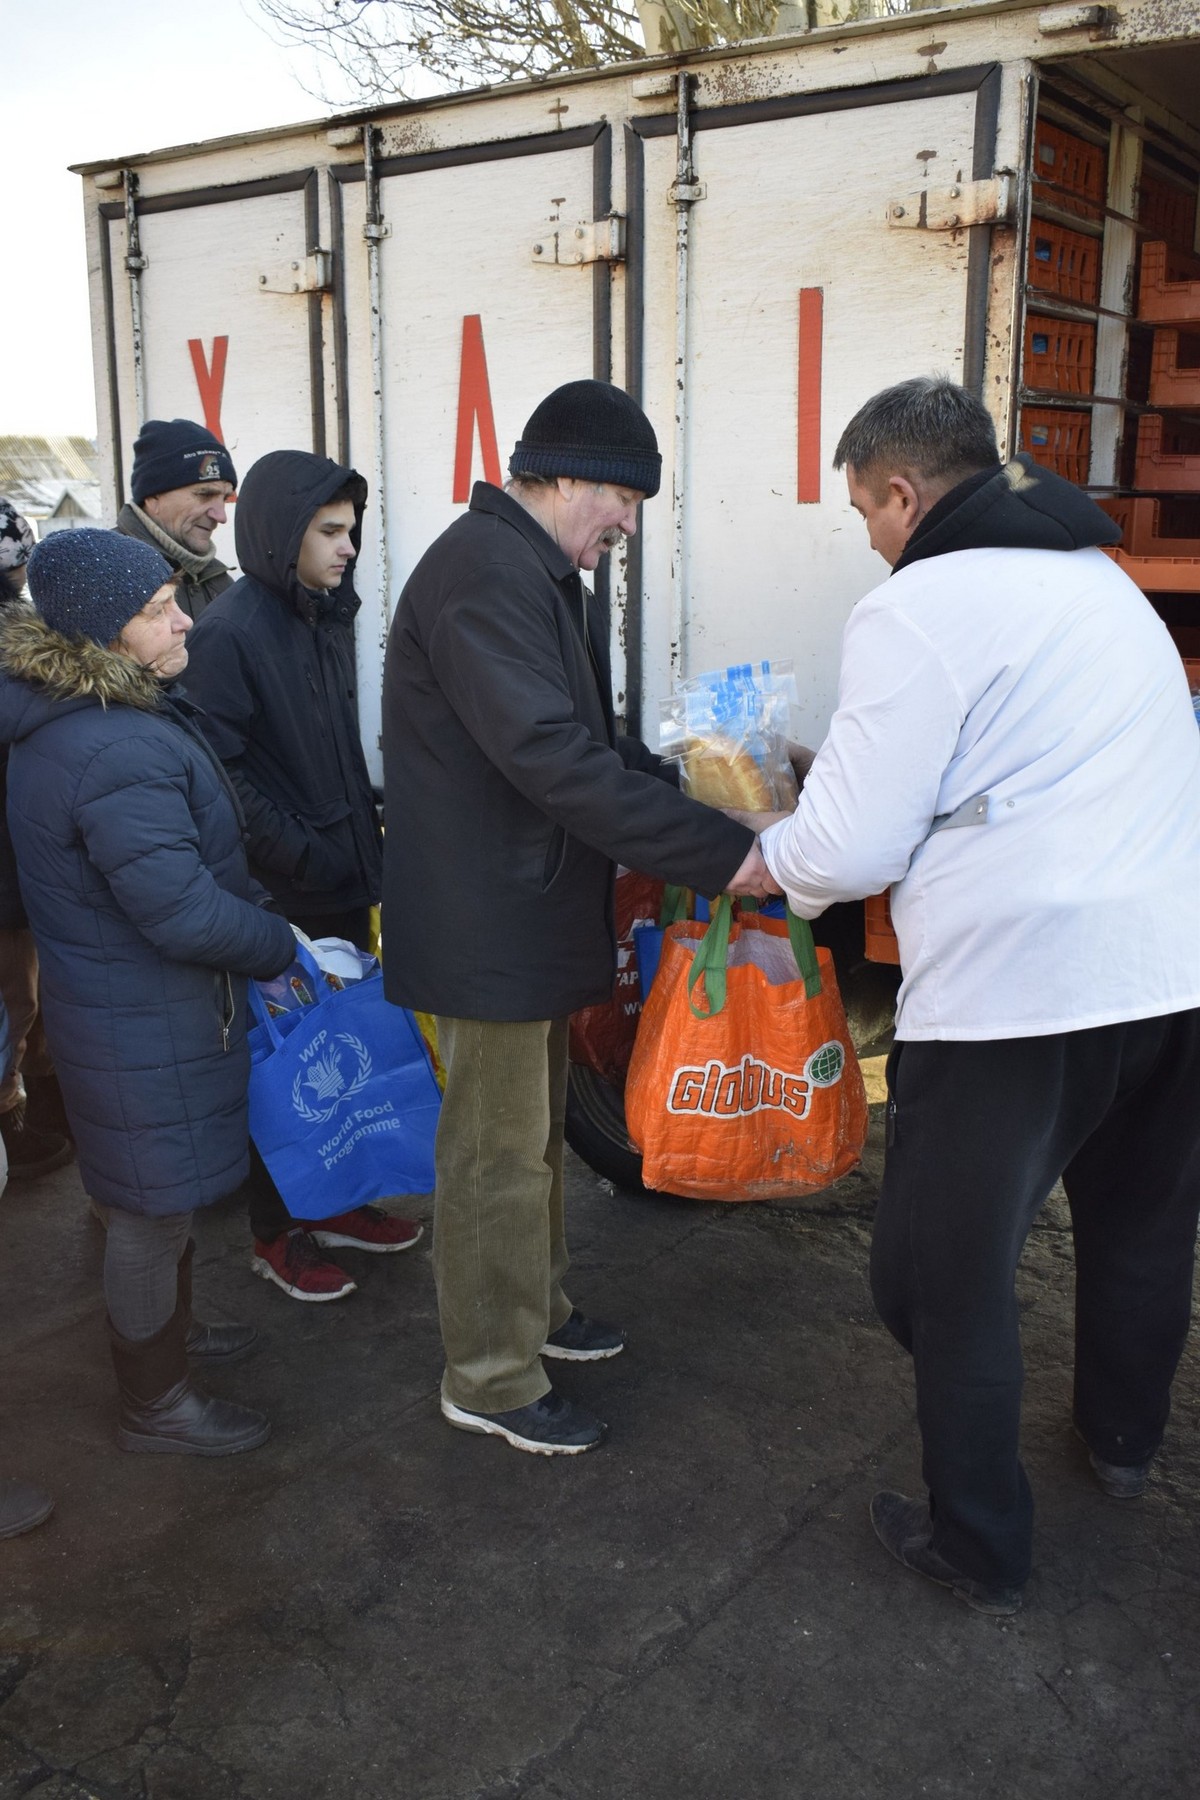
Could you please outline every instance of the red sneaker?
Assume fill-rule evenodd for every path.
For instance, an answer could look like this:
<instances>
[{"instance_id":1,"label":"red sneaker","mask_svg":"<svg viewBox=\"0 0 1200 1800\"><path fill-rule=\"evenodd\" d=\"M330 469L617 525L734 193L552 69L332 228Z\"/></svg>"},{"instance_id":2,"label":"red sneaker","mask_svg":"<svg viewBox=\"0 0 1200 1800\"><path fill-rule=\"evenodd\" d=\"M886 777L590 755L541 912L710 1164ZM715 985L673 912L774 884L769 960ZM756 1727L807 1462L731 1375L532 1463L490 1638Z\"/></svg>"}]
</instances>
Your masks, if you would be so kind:
<instances>
[{"instance_id":1,"label":"red sneaker","mask_svg":"<svg viewBox=\"0 0 1200 1800\"><path fill-rule=\"evenodd\" d=\"M295 1299L306 1302L326 1302L338 1300L355 1291L357 1285L345 1271L323 1257L313 1236L303 1229L295 1228L269 1242L255 1241L251 1269L256 1275L273 1282Z\"/></svg>"},{"instance_id":2,"label":"red sneaker","mask_svg":"<svg viewBox=\"0 0 1200 1800\"><path fill-rule=\"evenodd\" d=\"M308 1230L317 1243L324 1247L348 1247L380 1254L394 1253L410 1249L423 1236L423 1228L419 1223L392 1216L376 1206L368 1205L331 1218L308 1222Z\"/></svg>"}]
</instances>

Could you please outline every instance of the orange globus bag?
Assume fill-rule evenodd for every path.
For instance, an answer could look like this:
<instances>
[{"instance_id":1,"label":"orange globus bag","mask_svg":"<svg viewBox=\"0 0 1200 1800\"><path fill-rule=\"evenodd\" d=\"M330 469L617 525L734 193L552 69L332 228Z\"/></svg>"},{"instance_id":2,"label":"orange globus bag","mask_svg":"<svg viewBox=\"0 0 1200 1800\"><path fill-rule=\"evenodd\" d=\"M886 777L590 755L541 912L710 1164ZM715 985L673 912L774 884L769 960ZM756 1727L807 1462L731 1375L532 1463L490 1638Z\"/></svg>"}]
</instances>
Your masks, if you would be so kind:
<instances>
[{"instance_id":1,"label":"orange globus bag","mask_svg":"<svg viewBox=\"0 0 1200 1800\"><path fill-rule=\"evenodd\" d=\"M661 962L640 1020L625 1092L626 1127L642 1158L646 1187L702 1199L733 1201L767 1200L817 1191L844 1175L859 1162L869 1120L865 1093L828 950L815 948L809 924L789 912L787 922L748 914L734 925L730 896L720 898L709 926L691 920L674 924L665 933Z\"/></svg>"}]
</instances>

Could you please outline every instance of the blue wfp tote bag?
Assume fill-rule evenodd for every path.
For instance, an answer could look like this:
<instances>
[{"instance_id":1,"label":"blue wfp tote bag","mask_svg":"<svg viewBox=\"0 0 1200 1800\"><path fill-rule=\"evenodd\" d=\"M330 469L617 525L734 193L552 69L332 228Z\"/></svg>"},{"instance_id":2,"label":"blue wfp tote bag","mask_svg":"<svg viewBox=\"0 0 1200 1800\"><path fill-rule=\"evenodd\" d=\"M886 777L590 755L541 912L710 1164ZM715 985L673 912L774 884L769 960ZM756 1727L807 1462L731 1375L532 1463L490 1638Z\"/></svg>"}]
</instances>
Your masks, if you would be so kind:
<instances>
[{"instance_id":1,"label":"blue wfp tote bag","mask_svg":"<svg viewBox=\"0 0 1200 1800\"><path fill-rule=\"evenodd\" d=\"M434 1144L441 1098L428 1051L411 1011L385 1001L379 965L335 992L301 944L296 955L315 1000L273 1018L256 983L249 983L250 1007L255 1022L249 1033L251 1068L249 1091L250 1134L290 1213L301 1220L331 1217L389 1195L432 1192L434 1184Z\"/></svg>"}]
</instances>

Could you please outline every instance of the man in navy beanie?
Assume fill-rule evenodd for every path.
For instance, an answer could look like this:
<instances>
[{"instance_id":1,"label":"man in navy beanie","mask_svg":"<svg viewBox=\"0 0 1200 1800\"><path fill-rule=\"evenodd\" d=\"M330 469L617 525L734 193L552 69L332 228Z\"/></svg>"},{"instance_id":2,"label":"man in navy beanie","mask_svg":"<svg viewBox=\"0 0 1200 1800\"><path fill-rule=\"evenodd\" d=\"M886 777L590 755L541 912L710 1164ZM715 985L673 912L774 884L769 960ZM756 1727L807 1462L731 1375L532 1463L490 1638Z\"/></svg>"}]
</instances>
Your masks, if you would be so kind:
<instances>
[{"instance_id":1,"label":"man in navy beanie","mask_svg":"<svg viewBox=\"0 0 1200 1800\"><path fill-rule=\"evenodd\" d=\"M217 526L226 522L228 501L235 491L237 475L229 452L216 436L192 420L147 420L135 442L131 482L131 500L120 509L116 531L153 545L182 577L176 591L179 606L196 621L209 604L232 585L233 578L213 550L212 537Z\"/></svg>"},{"instance_id":2,"label":"man in navy beanie","mask_svg":"<svg viewBox=\"0 0 1200 1800\"><path fill-rule=\"evenodd\" d=\"M651 422L627 394L606 383L583 379L558 388L535 409L511 458L508 488L477 483L468 510L427 550L401 595L386 651L383 734L387 829L384 851L385 990L389 1000L435 1014L446 1083L436 1149L434 1264L445 1356L440 1409L450 1424L538 1454L577 1454L598 1446L607 1429L597 1416L552 1388L542 1359L596 1362L620 1353L625 1333L575 1310L567 1296L562 1170L569 1014L610 996L616 970L612 886L617 862L704 892L763 893L767 873L751 831L680 793L674 769L615 728L606 616L579 578L636 529L640 504L658 491L662 464Z\"/></svg>"}]
</instances>

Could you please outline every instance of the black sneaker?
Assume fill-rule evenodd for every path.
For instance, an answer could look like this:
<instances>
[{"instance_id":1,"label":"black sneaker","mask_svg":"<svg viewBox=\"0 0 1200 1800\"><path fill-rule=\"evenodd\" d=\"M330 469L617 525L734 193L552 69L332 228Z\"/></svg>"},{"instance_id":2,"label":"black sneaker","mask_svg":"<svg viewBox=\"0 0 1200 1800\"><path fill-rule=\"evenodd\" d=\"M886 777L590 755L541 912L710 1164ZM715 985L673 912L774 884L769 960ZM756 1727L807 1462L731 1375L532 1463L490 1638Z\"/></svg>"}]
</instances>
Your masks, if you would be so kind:
<instances>
[{"instance_id":1,"label":"black sneaker","mask_svg":"<svg viewBox=\"0 0 1200 1800\"><path fill-rule=\"evenodd\" d=\"M1116 1465L1106 1462L1089 1450L1089 1461L1098 1483L1104 1492L1111 1497L1125 1499L1142 1497L1145 1493L1155 1458L1133 1465Z\"/></svg>"},{"instance_id":2,"label":"black sneaker","mask_svg":"<svg viewBox=\"0 0 1200 1800\"><path fill-rule=\"evenodd\" d=\"M626 1335L623 1330L601 1321L588 1319L576 1309L558 1329L549 1335L540 1354L553 1358L581 1361L606 1359L617 1355L625 1347Z\"/></svg>"},{"instance_id":3,"label":"black sneaker","mask_svg":"<svg viewBox=\"0 0 1200 1800\"><path fill-rule=\"evenodd\" d=\"M906 1567L951 1590L956 1596L973 1609L992 1616L1010 1616L1018 1611L1022 1603L1021 1589L986 1585L958 1572L935 1551L932 1544L932 1523L926 1502L910 1499L895 1492L885 1491L875 1495L870 1507L871 1520L877 1536L886 1549Z\"/></svg>"},{"instance_id":4,"label":"black sneaker","mask_svg":"<svg viewBox=\"0 0 1200 1800\"><path fill-rule=\"evenodd\" d=\"M1120 1499L1140 1498L1144 1495L1156 1457L1152 1456L1139 1463L1128 1465L1116 1465L1101 1459L1091 1448L1077 1422L1073 1427L1075 1434L1088 1450L1089 1462L1098 1484L1108 1496Z\"/></svg>"},{"instance_id":5,"label":"black sneaker","mask_svg":"<svg viewBox=\"0 0 1200 1800\"><path fill-rule=\"evenodd\" d=\"M0 1117L0 1133L7 1153L9 1179L32 1178L52 1171L70 1162L75 1154L70 1140L58 1133L41 1130L30 1124L25 1106L20 1105Z\"/></svg>"},{"instance_id":6,"label":"black sneaker","mask_svg":"<svg viewBox=\"0 0 1200 1800\"><path fill-rule=\"evenodd\" d=\"M492 1414L474 1412L459 1408L443 1396L440 1409L448 1422L460 1429L475 1433L500 1436L516 1448L541 1455L578 1454L595 1449L607 1435L607 1426L585 1408L552 1390L526 1406Z\"/></svg>"},{"instance_id":7,"label":"black sneaker","mask_svg":"<svg viewBox=\"0 0 1200 1800\"><path fill-rule=\"evenodd\" d=\"M0 1539L17 1536L34 1529L48 1518L54 1509L54 1499L31 1483L19 1478L0 1479Z\"/></svg>"}]
</instances>

